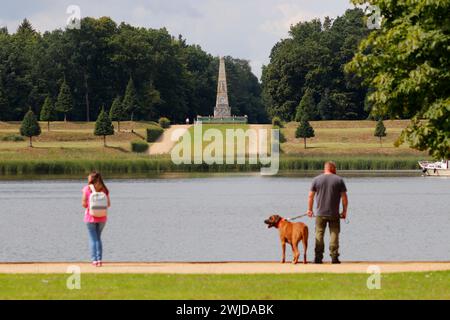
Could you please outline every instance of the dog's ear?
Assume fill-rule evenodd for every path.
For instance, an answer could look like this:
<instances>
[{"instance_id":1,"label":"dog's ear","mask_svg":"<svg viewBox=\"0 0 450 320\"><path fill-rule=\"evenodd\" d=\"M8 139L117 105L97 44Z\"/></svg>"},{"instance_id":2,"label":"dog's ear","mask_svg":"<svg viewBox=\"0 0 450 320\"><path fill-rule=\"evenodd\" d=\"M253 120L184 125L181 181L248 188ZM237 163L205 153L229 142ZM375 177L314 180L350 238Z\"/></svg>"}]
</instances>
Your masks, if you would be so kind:
<instances>
[{"instance_id":1,"label":"dog's ear","mask_svg":"<svg viewBox=\"0 0 450 320\"><path fill-rule=\"evenodd\" d=\"M282 218L278 215L274 215L273 218L274 223L277 224Z\"/></svg>"}]
</instances>

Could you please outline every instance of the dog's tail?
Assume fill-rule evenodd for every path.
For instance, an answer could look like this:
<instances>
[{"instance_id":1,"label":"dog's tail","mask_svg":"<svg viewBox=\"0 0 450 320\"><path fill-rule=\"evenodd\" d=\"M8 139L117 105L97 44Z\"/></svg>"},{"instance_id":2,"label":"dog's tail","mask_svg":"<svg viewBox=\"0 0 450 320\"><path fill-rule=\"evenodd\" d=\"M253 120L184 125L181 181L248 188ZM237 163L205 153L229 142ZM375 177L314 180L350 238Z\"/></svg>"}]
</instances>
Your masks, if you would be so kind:
<instances>
[{"instance_id":1,"label":"dog's tail","mask_svg":"<svg viewBox=\"0 0 450 320\"><path fill-rule=\"evenodd\" d=\"M304 235L302 240L303 244L304 252L306 258L307 255L308 243L309 235L309 231L308 226L305 226Z\"/></svg>"}]
</instances>

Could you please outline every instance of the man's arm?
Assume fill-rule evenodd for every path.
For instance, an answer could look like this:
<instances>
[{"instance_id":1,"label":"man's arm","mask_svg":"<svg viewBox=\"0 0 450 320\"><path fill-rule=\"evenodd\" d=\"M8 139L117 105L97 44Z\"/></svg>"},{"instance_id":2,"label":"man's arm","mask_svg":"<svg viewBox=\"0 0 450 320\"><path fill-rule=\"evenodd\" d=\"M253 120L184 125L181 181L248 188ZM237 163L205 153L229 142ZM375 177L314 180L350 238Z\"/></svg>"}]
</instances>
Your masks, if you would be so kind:
<instances>
[{"instance_id":1,"label":"man's arm","mask_svg":"<svg viewBox=\"0 0 450 320\"><path fill-rule=\"evenodd\" d=\"M314 204L315 192L311 191L309 194L308 205L308 211L307 213L309 217L313 217L314 216L313 207L314 209Z\"/></svg>"},{"instance_id":2,"label":"man's arm","mask_svg":"<svg viewBox=\"0 0 450 320\"><path fill-rule=\"evenodd\" d=\"M345 219L347 218L348 203L348 199L347 192L343 192L342 194L341 192L341 196L343 207L342 218Z\"/></svg>"}]
</instances>

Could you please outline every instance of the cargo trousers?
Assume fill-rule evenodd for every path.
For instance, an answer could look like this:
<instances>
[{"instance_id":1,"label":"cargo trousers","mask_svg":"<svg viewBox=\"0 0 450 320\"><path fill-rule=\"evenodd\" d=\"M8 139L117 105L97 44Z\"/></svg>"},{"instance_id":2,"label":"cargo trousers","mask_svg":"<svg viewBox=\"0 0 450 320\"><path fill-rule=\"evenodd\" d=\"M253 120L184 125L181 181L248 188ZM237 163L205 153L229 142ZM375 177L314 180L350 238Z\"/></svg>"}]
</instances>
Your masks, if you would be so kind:
<instances>
[{"instance_id":1,"label":"cargo trousers","mask_svg":"<svg viewBox=\"0 0 450 320\"><path fill-rule=\"evenodd\" d=\"M330 232L330 245L329 249L331 258L334 259L339 257L339 245L340 223L340 217L329 217L317 216L316 219L316 232L315 255L316 259L321 260L323 259L325 245L324 242L324 237L327 225L329 226Z\"/></svg>"}]
</instances>

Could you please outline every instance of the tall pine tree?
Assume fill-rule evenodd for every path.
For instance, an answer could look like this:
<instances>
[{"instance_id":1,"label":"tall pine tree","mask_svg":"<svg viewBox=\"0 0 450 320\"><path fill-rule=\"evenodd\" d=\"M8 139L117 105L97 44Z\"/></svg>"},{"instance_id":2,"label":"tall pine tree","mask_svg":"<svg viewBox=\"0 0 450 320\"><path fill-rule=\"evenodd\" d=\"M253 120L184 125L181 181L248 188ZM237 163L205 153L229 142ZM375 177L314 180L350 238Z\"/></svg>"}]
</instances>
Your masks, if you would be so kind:
<instances>
[{"instance_id":1,"label":"tall pine tree","mask_svg":"<svg viewBox=\"0 0 450 320\"><path fill-rule=\"evenodd\" d=\"M32 141L32 137L41 135L41 129L36 117L32 110L30 109L26 114L22 122L20 130L21 135L29 138L29 146L33 148Z\"/></svg>"},{"instance_id":2,"label":"tall pine tree","mask_svg":"<svg viewBox=\"0 0 450 320\"><path fill-rule=\"evenodd\" d=\"M317 117L316 106L312 90L308 89L307 89L301 100L296 112L295 121L296 121L300 123L305 116L307 120L313 120Z\"/></svg>"},{"instance_id":3,"label":"tall pine tree","mask_svg":"<svg viewBox=\"0 0 450 320\"><path fill-rule=\"evenodd\" d=\"M105 148L107 146L106 143L106 136L109 136L114 135L114 127L107 113L105 111L103 106L96 122L94 134L97 136L103 136L104 144Z\"/></svg>"},{"instance_id":4,"label":"tall pine tree","mask_svg":"<svg viewBox=\"0 0 450 320\"><path fill-rule=\"evenodd\" d=\"M48 122L47 123L47 128L49 132L50 130L50 122L54 120L55 120L55 108L50 97L47 97L45 100L40 113L40 121Z\"/></svg>"},{"instance_id":5,"label":"tall pine tree","mask_svg":"<svg viewBox=\"0 0 450 320\"><path fill-rule=\"evenodd\" d=\"M67 115L73 108L73 100L70 88L66 82L65 78L64 81L62 85L61 86L60 90L55 106L56 111L64 114L64 122L67 122Z\"/></svg>"},{"instance_id":6,"label":"tall pine tree","mask_svg":"<svg viewBox=\"0 0 450 320\"><path fill-rule=\"evenodd\" d=\"M136 91L133 80L130 76L130 79L127 86L124 98L122 103L123 107L127 114L131 116L131 121L134 121L134 116L136 111L138 111L139 107L137 101L137 96Z\"/></svg>"},{"instance_id":7,"label":"tall pine tree","mask_svg":"<svg viewBox=\"0 0 450 320\"><path fill-rule=\"evenodd\" d=\"M118 123L118 132L120 132L120 122L124 120L126 115L123 106L122 101L120 97L116 97L112 104L110 111L110 117L111 121L117 121Z\"/></svg>"}]
</instances>

